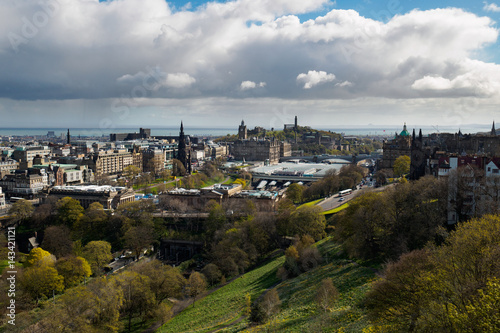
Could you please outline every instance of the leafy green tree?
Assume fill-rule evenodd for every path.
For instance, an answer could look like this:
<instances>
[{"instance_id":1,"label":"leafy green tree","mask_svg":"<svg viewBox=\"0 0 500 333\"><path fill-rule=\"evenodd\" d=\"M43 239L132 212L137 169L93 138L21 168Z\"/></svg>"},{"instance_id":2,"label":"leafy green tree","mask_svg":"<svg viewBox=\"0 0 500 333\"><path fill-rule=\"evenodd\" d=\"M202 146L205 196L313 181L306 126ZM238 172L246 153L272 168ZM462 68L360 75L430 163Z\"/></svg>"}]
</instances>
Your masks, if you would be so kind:
<instances>
[{"instance_id":1,"label":"leafy green tree","mask_svg":"<svg viewBox=\"0 0 500 333\"><path fill-rule=\"evenodd\" d=\"M222 274L219 268L215 264L211 263L208 263L201 271L201 273L205 276L208 281L210 285L214 285L218 283L222 277Z\"/></svg>"},{"instance_id":2,"label":"leafy green tree","mask_svg":"<svg viewBox=\"0 0 500 333\"><path fill-rule=\"evenodd\" d=\"M410 172L410 157L405 155L404 155L397 157L394 163L393 169L395 177L400 177Z\"/></svg>"},{"instance_id":3,"label":"leafy green tree","mask_svg":"<svg viewBox=\"0 0 500 333\"><path fill-rule=\"evenodd\" d=\"M65 289L79 284L86 278L90 277L91 273L91 267L85 259L81 257L70 256L70 257L61 258L57 261L55 266L59 274L64 277L64 281Z\"/></svg>"},{"instance_id":4,"label":"leafy green tree","mask_svg":"<svg viewBox=\"0 0 500 333\"><path fill-rule=\"evenodd\" d=\"M69 227L70 228L82 218L84 210L79 201L70 197L65 197L57 201L56 205L57 211L57 215L59 222Z\"/></svg>"},{"instance_id":5,"label":"leafy green tree","mask_svg":"<svg viewBox=\"0 0 500 333\"><path fill-rule=\"evenodd\" d=\"M423 332L493 332L498 326L498 277L500 273L500 266L498 259L500 252L498 245L500 241L500 216L489 215L479 219L475 219L458 225L456 231L451 232L444 243L439 247L413 252L402 256L398 262L388 265L384 273L385 278L375 284L366 301L367 308L376 325L383 327L391 327L390 331Z\"/></svg>"},{"instance_id":6,"label":"leafy green tree","mask_svg":"<svg viewBox=\"0 0 500 333\"><path fill-rule=\"evenodd\" d=\"M123 295L123 303L121 308L121 312L128 320L128 330L131 330L132 319L140 316L144 319L148 315L155 309L156 303L154 295L150 288L150 279L146 276L133 271L126 271L113 278L119 288L121 288Z\"/></svg>"},{"instance_id":7,"label":"leafy green tree","mask_svg":"<svg viewBox=\"0 0 500 333\"><path fill-rule=\"evenodd\" d=\"M91 267L92 272L96 275L100 275L103 269L113 258L111 252L111 246L108 242L104 241L91 241L84 247L82 256L87 260Z\"/></svg>"},{"instance_id":8,"label":"leafy green tree","mask_svg":"<svg viewBox=\"0 0 500 333\"><path fill-rule=\"evenodd\" d=\"M292 183L286 190L286 195L291 201L295 203L299 203L302 202L302 197L304 189L302 185L296 183Z\"/></svg>"},{"instance_id":9,"label":"leafy green tree","mask_svg":"<svg viewBox=\"0 0 500 333\"><path fill-rule=\"evenodd\" d=\"M416 330L418 321L421 317L429 303L429 297L433 297L434 291L431 283L429 283L430 273L434 268L431 257L432 253L430 250L416 250L409 253L402 255L399 261L389 264L385 267L383 279L376 282L368 294L365 302L371 319L375 322L389 323L394 331L403 331L412 332Z\"/></svg>"},{"instance_id":10,"label":"leafy green tree","mask_svg":"<svg viewBox=\"0 0 500 333\"><path fill-rule=\"evenodd\" d=\"M196 298L206 290L207 285L204 277L201 273L197 272L194 272L190 274L186 287L189 296L194 298L193 299L193 307L195 306Z\"/></svg>"},{"instance_id":11,"label":"leafy green tree","mask_svg":"<svg viewBox=\"0 0 500 333\"><path fill-rule=\"evenodd\" d=\"M206 210L209 212L209 215L205 222L204 228L207 235L206 239L212 239L215 232L223 227L226 222L226 216L225 211L215 200L210 200L207 204Z\"/></svg>"},{"instance_id":12,"label":"leafy green tree","mask_svg":"<svg viewBox=\"0 0 500 333\"><path fill-rule=\"evenodd\" d=\"M322 208L318 206L304 206L299 208L290 215L290 220L292 235L309 235L315 239L318 240L322 239L325 235L326 220L322 214Z\"/></svg>"},{"instance_id":13,"label":"leafy green tree","mask_svg":"<svg viewBox=\"0 0 500 333\"><path fill-rule=\"evenodd\" d=\"M184 286L186 285L186 280L177 268L173 268L172 266L166 265L157 260L153 260L146 263L139 263L132 268L135 271L148 277L149 277L150 289L154 294L157 306L169 297L180 297Z\"/></svg>"},{"instance_id":14,"label":"leafy green tree","mask_svg":"<svg viewBox=\"0 0 500 333\"><path fill-rule=\"evenodd\" d=\"M93 240L100 240L104 237L108 236L106 231L109 219L108 215L105 211L103 205L97 202L95 202L90 204L88 208L86 209L82 218L77 221L73 227L74 235L76 237L83 240L83 244ZM103 234L103 230L105 231Z\"/></svg>"}]
</instances>

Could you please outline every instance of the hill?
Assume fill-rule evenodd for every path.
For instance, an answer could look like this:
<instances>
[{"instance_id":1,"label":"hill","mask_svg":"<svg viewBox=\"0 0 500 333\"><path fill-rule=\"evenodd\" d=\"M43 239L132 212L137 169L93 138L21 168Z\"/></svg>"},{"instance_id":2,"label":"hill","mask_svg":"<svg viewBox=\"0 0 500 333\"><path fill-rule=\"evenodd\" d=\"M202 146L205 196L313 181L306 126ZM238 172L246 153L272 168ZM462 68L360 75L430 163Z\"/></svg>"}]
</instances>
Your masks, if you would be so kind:
<instances>
[{"instance_id":1,"label":"hill","mask_svg":"<svg viewBox=\"0 0 500 333\"><path fill-rule=\"evenodd\" d=\"M294 278L282 282L276 278L276 270L284 263L284 256L279 257L250 272L245 274L196 303L196 307L191 306L160 328L157 332L256 332L265 331L288 332L312 332L325 331L362 332L369 329L369 323L361 303L363 297L370 287L370 283L375 277L374 270L352 261L343 255L338 244L329 239L325 239L316 244L323 258L322 263L317 263L315 268ZM282 304L281 311L268 322L262 325L252 326L245 312L249 308L247 298L249 294L252 302L259 298L269 288L276 286ZM328 277L332 279L334 284L340 293L340 298L326 313L316 305L315 300L316 293L322 280Z\"/></svg>"}]
</instances>

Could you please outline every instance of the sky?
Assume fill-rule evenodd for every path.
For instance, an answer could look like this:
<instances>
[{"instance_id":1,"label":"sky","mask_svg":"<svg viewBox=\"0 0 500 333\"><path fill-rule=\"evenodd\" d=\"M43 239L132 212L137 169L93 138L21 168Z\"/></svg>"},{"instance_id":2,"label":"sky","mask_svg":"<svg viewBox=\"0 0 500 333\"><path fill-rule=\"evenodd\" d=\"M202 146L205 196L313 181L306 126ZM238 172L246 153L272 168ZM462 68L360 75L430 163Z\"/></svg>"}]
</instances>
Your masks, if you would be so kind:
<instances>
[{"instance_id":1,"label":"sky","mask_svg":"<svg viewBox=\"0 0 500 333\"><path fill-rule=\"evenodd\" d=\"M469 124L490 124L495 120L500 121L500 62L498 21L500 17L500 3L479 1L269 0L203 1L125 0L2 0L0 7L0 127L81 127L107 129L129 127L176 127L182 120L187 128L237 127L242 119L250 127L281 128L297 116L299 124L319 128L407 125L411 128L421 126L455 126L459 128Z\"/></svg>"}]
</instances>

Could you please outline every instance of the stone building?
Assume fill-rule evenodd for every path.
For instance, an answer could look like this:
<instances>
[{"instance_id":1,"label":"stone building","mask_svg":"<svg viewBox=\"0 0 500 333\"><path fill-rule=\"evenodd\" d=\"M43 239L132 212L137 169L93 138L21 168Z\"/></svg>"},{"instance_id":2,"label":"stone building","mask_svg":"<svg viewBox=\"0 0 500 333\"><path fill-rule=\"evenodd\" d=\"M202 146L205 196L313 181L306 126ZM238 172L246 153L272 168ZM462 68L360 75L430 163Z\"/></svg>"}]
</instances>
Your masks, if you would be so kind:
<instances>
[{"instance_id":1,"label":"stone building","mask_svg":"<svg viewBox=\"0 0 500 333\"><path fill-rule=\"evenodd\" d=\"M221 205L223 204L227 207L234 207L233 212L237 213L238 207L242 207L248 201L252 201L258 211L265 211L272 212L277 210L277 205L282 196L279 192L243 190L240 184L235 184L231 185L217 184L212 186L200 189L185 189L181 188L169 191L161 195L161 200L167 203L173 200L177 200L186 205L190 209L198 211L203 211L209 201L214 201Z\"/></svg>"},{"instance_id":2,"label":"stone building","mask_svg":"<svg viewBox=\"0 0 500 333\"><path fill-rule=\"evenodd\" d=\"M43 189L49 185L49 177L45 169L29 169L27 170L18 170L13 174L5 175L0 181L0 185L7 196L12 197L12 196L30 198L36 197Z\"/></svg>"},{"instance_id":3,"label":"stone building","mask_svg":"<svg viewBox=\"0 0 500 333\"><path fill-rule=\"evenodd\" d=\"M161 173L165 168L166 155L164 150L160 149L151 148L142 151L143 163L144 171L151 172L157 175Z\"/></svg>"},{"instance_id":4,"label":"stone building","mask_svg":"<svg viewBox=\"0 0 500 333\"><path fill-rule=\"evenodd\" d=\"M88 186L57 186L47 189L46 194L46 198L53 197L58 200L65 197L70 197L79 201L84 209L88 208L92 203L97 202L102 204L105 209L115 209L120 205L126 203L135 201L135 193L132 189L124 187L114 187L106 185L102 186L90 185Z\"/></svg>"},{"instance_id":5,"label":"stone building","mask_svg":"<svg viewBox=\"0 0 500 333\"><path fill-rule=\"evenodd\" d=\"M5 156L0 157L0 178L1 178L5 175L12 173L14 170L18 169L19 163L16 161Z\"/></svg>"},{"instance_id":6,"label":"stone building","mask_svg":"<svg viewBox=\"0 0 500 333\"><path fill-rule=\"evenodd\" d=\"M280 154L280 147L281 143L274 138L267 139L263 139L251 138L253 139L242 140L238 140L234 142L231 150L231 153L236 160L255 161L269 161L270 164L275 164L279 162Z\"/></svg>"},{"instance_id":7,"label":"stone building","mask_svg":"<svg viewBox=\"0 0 500 333\"><path fill-rule=\"evenodd\" d=\"M382 159L380 163L380 169L392 169L395 161L398 157L403 156L411 156L411 137L408 131L405 122L403 129L400 133L395 135L394 139L384 141L383 146L383 155Z\"/></svg>"},{"instance_id":8,"label":"stone building","mask_svg":"<svg viewBox=\"0 0 500 333\"><path fill-rule=\"evenodd\" d=\"M83 164L88 165L89 169L92 169L96 176L113 175L121 174L126 166L133 165L137 167L142 171L143 169L143 163L142 152L138 149L134 148L131 152L125 149L106 150L102 150L89 156L91 157L83 161Z\"/></svg>"},{"instance_id":9,"label":"stone building","mask_svg":"<svg viewBox=\"0 0 500 333\"><path fill-rule=\"evenodd\" d=\"M2 187L0 187L0 211L4 210L6 208L6 204L5 195L2 191Z\"/></svg>"}]
</instances>

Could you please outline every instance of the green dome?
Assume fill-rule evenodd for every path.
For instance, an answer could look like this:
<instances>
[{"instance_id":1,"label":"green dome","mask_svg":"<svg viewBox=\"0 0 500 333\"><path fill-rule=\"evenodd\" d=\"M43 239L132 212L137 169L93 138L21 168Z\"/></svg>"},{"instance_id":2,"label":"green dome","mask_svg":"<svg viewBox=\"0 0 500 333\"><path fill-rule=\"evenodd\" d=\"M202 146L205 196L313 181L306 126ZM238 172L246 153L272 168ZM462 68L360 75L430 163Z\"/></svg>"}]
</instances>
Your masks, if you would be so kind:
<instances>
[{"instance_id":1,"label":"green dome","mask_svg":"<svg viewBox=\"0 0 500 333\"><path fill-rule=\"evenodd\" d=\"M403 129L403 131L401 131L400 136L410 136L410 134L407 130L407 127L405 122Z\"/></svg>"}]
</instances>

